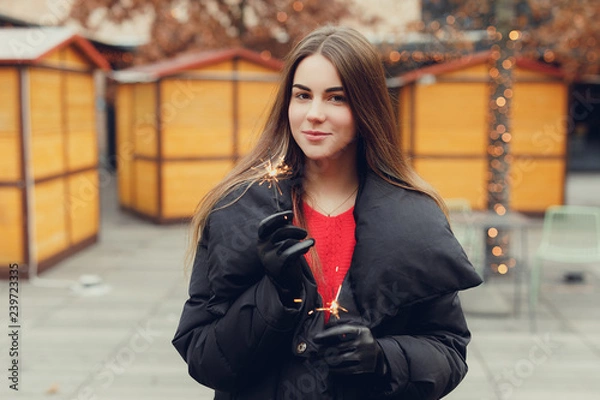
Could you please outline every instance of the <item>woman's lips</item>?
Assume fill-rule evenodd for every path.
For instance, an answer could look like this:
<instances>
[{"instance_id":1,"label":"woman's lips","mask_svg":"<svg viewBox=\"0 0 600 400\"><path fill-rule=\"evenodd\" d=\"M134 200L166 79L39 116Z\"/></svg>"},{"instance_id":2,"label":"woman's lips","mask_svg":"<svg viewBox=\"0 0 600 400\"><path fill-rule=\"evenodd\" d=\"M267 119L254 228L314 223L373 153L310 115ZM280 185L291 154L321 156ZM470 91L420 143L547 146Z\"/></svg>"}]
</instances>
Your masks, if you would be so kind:
<instances>
[{"instance_id":1,"label":"woman's lips","mask_svg":"<svg viewBox=\"0 0 600 400\"><path fill-rule=\"evenodd\" d=\"M325 132L317 131L303 131L303 133L309 141L320 141L329 136L329 134Z\"/></svg>"}]
</instances>

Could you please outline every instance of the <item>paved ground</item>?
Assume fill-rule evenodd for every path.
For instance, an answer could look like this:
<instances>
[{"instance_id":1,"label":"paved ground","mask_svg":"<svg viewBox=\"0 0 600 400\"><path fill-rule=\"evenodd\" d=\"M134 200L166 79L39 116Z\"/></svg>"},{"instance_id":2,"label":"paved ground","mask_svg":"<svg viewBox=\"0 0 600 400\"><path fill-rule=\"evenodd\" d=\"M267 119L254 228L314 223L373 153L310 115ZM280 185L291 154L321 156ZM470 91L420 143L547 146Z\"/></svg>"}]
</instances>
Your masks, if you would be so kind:
<instances>
[{"instance_id":1,"label":"paved ground","mask_svg":"<svg viewBox=\"0 0 600 400\"><path fill-rule=\"evenodd\" d=\"M154 226L117 211L114 193L110 185L103 188L103 219L100 243L76 255L56 266L35 282L20 282L20 307L21 311L19 393L9 390L9 334L0 334L0 370L4 371L0 387L0 399L212 399L211 391L200 386L187 376L186 366L170 344L187 291L182 266L187 230L182 226ZM584 400L600 399L600 268L589 273L584 284L570 285L561 282L564 266L550 265L544 278L537 333L531 332L525 304L517 316L510 307L515 288L513 277L492 280L481 287L466 293L463 300L474 337L469 349L470 372L464 382L447 398L456 400L555 399L573 398ZM567 203L600 206L600 175L573 174L568 178ZM104 282L94 290L74 291L67 287L87 274L97 274ZM0 281L0 297L6 306L0 317L0 323L8 333L8 283ZM529 232L530 251L536 248L540 238L541 220L536 220Z\"/></svg>"}]
</instances>

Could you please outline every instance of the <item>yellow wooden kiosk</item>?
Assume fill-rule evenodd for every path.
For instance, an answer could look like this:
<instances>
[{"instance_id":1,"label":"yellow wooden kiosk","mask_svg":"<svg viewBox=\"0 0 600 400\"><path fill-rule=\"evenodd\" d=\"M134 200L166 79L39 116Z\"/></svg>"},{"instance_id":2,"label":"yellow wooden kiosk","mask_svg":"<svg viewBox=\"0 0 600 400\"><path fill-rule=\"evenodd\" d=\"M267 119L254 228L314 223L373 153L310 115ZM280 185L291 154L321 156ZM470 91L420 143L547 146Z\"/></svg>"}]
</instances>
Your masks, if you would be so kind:
<instances>
[{"instance_id":1,"label":"yellow wooden kiosk","mask_svg":"<svg viewBox=\"0 0 600 400\"><path fill-rule=\"evenodd\" d=\"M119 201L122 208L157 223L167 223L189 219L202 196L230 170L236 160L249 149L256 134L265 120L268 106L273 99L282 62L248 50L236 48L187 54L168 60L115 72L112 77L119 83L116 108L117 128L117 153Z\"/></svg>"},{"instance_id":2,"label":"yellow wooden kiosk","mask_svg":"<svg viewBox=\"0 0 600 400\"><path fill-rule=\"evenodd\" d=\"M0 276L7 277L10 264L18 264L21 275L25 277L43 270L76 251L96 242L99 226L98 157L95 106L94 70L110 68L107 63L88 41L65 28L0 28L0 238Z\"/></svg>"},{"instance_id":3,"label":"yellow wooden kiosk","mask_svg":"<svg viewBox=\"0 0 600 400\"><path fill-rule=\"evenodd\" d=\"M474 209L485 209L487 198L488 144L489 133L488 122L490 95L489 52L482 52L449 62L421 68L390 79L389 85L399 91L399 127L404 151L419 174L435 186L444 198L467 198ZM566 164L566 143L568 123L568 85L559 69L525 59L516 59L513 92L505 94L512 96L510 144L512 157L510 168L511 209L534 214L543 213L549 205L564 203Z\"/></svg>"}]
</instances>

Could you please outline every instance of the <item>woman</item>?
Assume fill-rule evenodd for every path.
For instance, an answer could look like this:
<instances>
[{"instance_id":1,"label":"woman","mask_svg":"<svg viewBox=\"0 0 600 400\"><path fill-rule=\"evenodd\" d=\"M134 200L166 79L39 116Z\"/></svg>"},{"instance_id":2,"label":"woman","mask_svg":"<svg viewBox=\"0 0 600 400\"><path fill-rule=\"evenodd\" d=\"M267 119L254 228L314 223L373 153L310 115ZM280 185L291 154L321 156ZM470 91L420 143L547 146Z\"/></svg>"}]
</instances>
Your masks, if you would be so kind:
<instances>
[{"instance_id":1,"label":"woman","mask_svg":"<svg viewBox=\"0 0 600 400\"><path fill-rule=\"evenodd\" d=\"M456 387L466 373L466 347L470 337L456 292L481 283L449 227L440 197L413 172L400 153L393 112L380 59L368 41L353 29L325 27L308 34L291 52L284 67L281 85L262 135L255 149L203 200L193 221L195 254L189 294L173 344L189 366L189 374L200 383L215 389L217 399L438 399Z\"/></svg>"}]
</instances>

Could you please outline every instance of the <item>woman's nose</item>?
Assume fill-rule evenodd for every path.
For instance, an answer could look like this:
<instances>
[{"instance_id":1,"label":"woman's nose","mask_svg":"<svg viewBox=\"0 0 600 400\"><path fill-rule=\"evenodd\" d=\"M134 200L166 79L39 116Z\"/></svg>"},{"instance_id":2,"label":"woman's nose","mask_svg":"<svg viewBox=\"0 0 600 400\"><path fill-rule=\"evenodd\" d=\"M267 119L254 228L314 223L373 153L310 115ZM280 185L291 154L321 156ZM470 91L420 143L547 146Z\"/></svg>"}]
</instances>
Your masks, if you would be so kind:
<instances>
[{"instance_id":1,"label":"woman's nose","mask_svg":"<svg viewBox=\"0 0 600 400\"><path fill-rule=\"evenodd\" d=\"M313 100L307 114L307 119L311 122L322 122L325 118L325 116L322 102L318 100Z\"/></svg>"}]
</instances>

